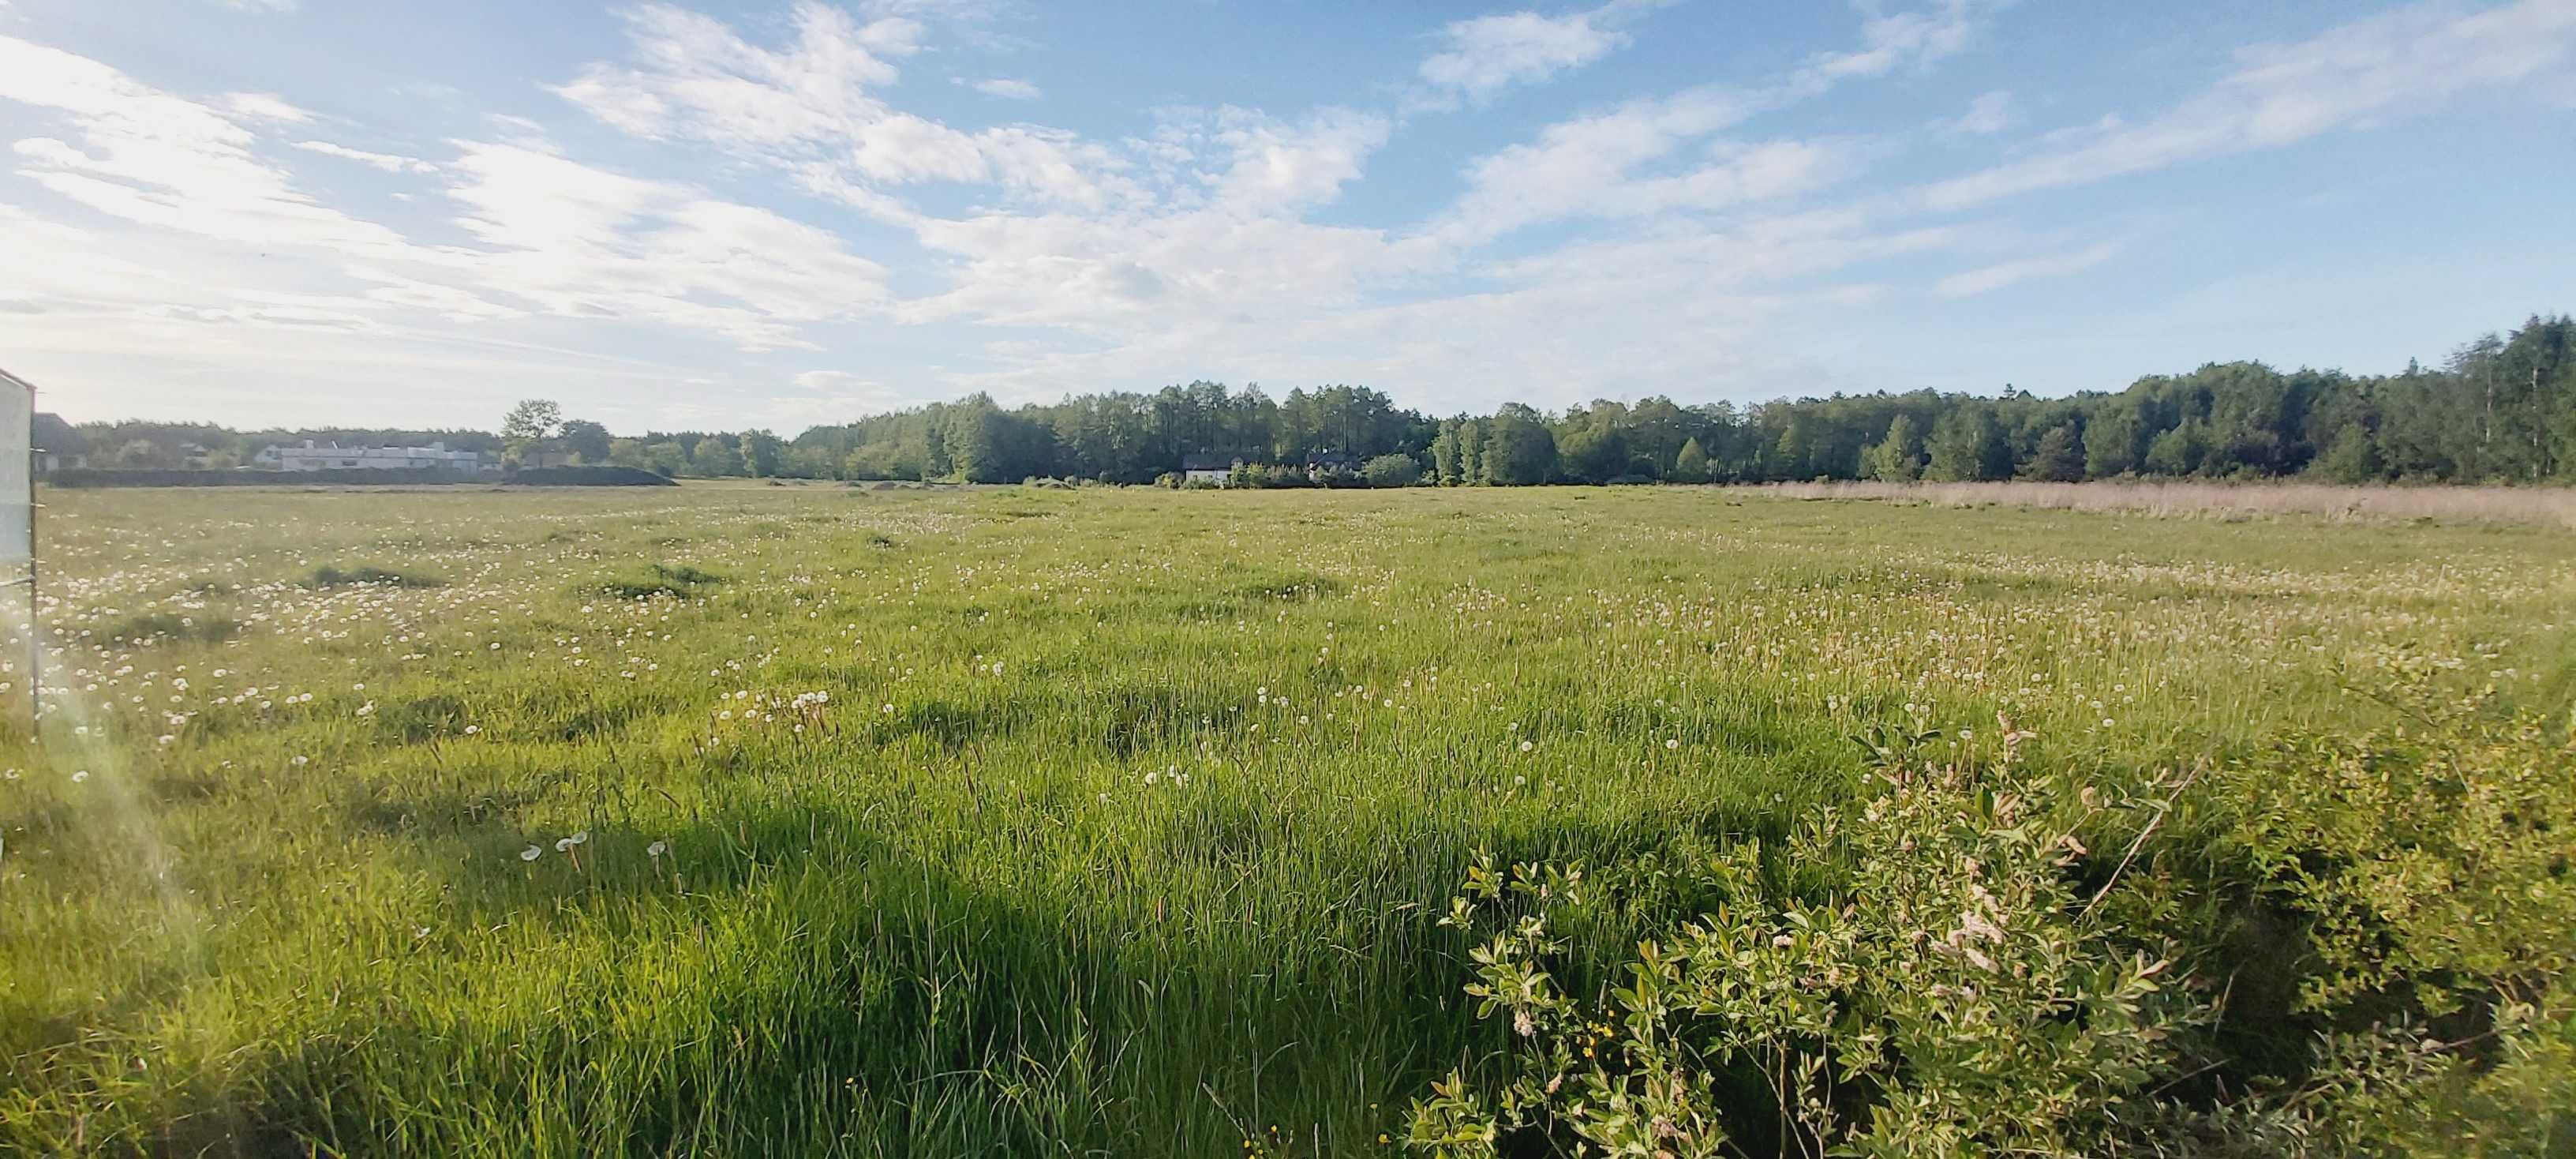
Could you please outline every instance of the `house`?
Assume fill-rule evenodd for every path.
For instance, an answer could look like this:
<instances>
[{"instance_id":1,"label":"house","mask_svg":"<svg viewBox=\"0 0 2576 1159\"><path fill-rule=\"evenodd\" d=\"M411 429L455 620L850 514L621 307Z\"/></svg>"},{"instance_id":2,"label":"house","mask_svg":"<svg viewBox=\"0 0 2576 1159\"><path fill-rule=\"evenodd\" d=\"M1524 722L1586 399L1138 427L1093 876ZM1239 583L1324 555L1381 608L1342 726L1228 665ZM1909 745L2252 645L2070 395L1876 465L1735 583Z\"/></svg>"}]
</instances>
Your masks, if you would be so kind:
<instances>
[{"instance_id":1,"label":"house","mask_svg":"<svg viewBox=\"0 0 2576 1159\"><path fill-rule=\"evenodd\" d=\"M483 469L479 452L447 449L442 442L422 447L384 446L344 446L307 439L297 446L266 446L253 457L253 465L288 472L336 470L387 470L410 471L442 470L460 474L473 474Z\"/></svg>"},{"instance_id":2,"label":"house","mask_svg":"<svg viewBox=\"0 0 2576 1159\"><path fill-rule=\"evenodd\" d=\"M1327 475L1354 474L1360 469L1360 461L1354 456L1342 451L1310 452L1306 457L1304 467L1308 479L1320 479Z\"/></svg>"},{"instance_id":3,"label":"house","mask_svg":"<svg viewBox=\"0 0 2576 1159\"><path fill-rule=\"evenodd\" d=\"M30 434L30 443L34 450L34 471L40 475L68 469L77 470L88 466L89 445L87 439L75 428L55 414L39 412L34 414Z\"/></svg>"},{"instance_id":4,"label":"house","mask_svg":"<svg viewBox=\"0 0 2576 1159\"><path fill-rule=\"evenodd\" d=\"M1189 484L1229 485L1234 469L1240 465L1240 460L1229 455L1199 453L1185 455L1183 462L1183 482Z\"/></svg>"}]
</instances>

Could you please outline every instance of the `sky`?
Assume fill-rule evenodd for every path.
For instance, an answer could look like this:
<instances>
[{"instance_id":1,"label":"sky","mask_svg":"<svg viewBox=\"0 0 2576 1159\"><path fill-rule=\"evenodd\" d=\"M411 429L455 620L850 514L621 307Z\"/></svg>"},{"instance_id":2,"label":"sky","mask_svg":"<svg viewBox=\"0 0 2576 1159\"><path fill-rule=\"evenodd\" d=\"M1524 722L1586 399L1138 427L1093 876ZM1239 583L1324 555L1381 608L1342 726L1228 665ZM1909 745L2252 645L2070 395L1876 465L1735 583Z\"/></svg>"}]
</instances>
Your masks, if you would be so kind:
<instances>
[{"instance_id":1,"label":"sky","mask_svg":"<svg viewBox=\"0 0 2576 1159\"><path fill-rule=\"evenodd\" d=\"M1635 0L1533 7L1349 0L739 0L594 5L585 0L0 0L0 361L73 421L148 418L259 426L492 427L514 399L542 396L617 430L772 427L782 432L982 391L1007 404L1208 379L1268 389L1356 382L1433 414L1665 394L1685 403L1924 388L2066 394L2238 357L2378 373L2576 300L2576 0L2091 4L2029 0Z\"/></svg>"}]
</instances>

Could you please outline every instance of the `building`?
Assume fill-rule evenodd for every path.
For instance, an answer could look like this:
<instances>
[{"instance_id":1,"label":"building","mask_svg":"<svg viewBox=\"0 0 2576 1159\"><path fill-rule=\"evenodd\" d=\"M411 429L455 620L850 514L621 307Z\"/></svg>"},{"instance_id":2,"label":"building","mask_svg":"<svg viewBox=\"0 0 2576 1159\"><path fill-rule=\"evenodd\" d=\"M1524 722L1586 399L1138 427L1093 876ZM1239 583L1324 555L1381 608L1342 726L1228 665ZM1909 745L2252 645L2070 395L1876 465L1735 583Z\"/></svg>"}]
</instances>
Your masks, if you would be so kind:
<instances>
[{"instance_id":1,"label":"building","mask_svg":"<svg viewBox=\"0 0 2576 1159\"><path fill-rule=\"evenodd\" d=\"M382 470L415 471L442 470L460 474L474 474L484 469L479 452L447 449L442 442L422 447L382 446L344 446L307 439L297 446L270 445L254 455L253 466L289 472L336 470Z\"/></svg>"},{"instance_id":2,"label":"building","mask_svg":"<svg viewBox=\"0 0 2576 1159\"><path fill-rule=\"evenodd\" d=\"M1201 453L1185 455L1183 465L1183 483L1197 483L1224 486L1230 483L1233 470L1241 464L1234 456Z\"/></svg>"},{"instance_id":3,"label":"building","mask_svg":"<svg viewBox=\"0 0 2576 1159\"><path fill-rule=\"evenodd\" d=\"M39 412L34 414L30 434L30 442L34 450L34 471L40 475L62 470L86 468L89 464L89 444L87 439L75 428L55 414Z\"/></svg>"},{"instance_id":4,"label":"building","mask_svg":"<svg viewBox=\"0 0 2576 1159\"><path fill-rule=\"evenodd\" d=\"M1328 475L1347 474L1357 474L1361 462L1354 456L1342 451L1310 452L1306 457L1304 467L1308 479L1320 479Z\"/></svg>"}]
</instances>

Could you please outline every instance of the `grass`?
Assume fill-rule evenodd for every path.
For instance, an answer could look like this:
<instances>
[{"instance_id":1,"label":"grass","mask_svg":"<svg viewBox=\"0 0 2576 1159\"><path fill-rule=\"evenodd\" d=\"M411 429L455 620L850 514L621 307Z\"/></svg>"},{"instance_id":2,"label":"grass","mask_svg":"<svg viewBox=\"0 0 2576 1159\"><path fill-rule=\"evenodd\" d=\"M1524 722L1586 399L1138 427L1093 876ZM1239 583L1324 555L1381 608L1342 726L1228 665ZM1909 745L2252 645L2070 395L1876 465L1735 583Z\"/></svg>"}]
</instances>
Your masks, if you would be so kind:
<instances>
[{"instance_id":1,"label":"grass","mask_svg":"<svg viewBox=\"0 0 2576 1159\"><path fill-rule=\"evenodd\" d=\"M2077 510L2138 512L2163 517L2196 516L2243 518L2260 515L2308 514L2345 519L2484 521L2541 524L2576 529L2576 490L2559 487L2460 486L2348 486L2282 481L2206 482L2143 480L2134 482L2034 482L1889 483L1860 481L1770 484L1760 490L1794 498L1865 499L1961 506L1996 504Z\"/></svg>"},{"instance_id":2,"label":"grass","mask_svg":"<svg viewBox=\"0 0 2576 1159\"><path fill-rule=\"evenodd\" d=\"M2564 706L2576 688L2576 541L2546 525L2363 522L2263 512L2229 523L2057 510L1810 503L1704 489L1219 493L694 488L594 493L73 492L47 496L52 715L0 731L0 1151L483 1154L1373 1154L1432 1079L1501 1045L1463 996L1466 945L1434 922L1473 854L1647 867L1772 833L1862 787L1851 735L1908 717L1972 730L2010 713L2048 760L2110 785L2260 744L2285 728L2362 729L2388 711L2341 685L2402 654L2489 672L2514 703ZM1573 933L1574 957L1609 964L1708 900L1675 893ZM359 557L445 584L308 582ZM229 636L134 630L141 616L235 625Z\"/></svg>"}]
</instances>

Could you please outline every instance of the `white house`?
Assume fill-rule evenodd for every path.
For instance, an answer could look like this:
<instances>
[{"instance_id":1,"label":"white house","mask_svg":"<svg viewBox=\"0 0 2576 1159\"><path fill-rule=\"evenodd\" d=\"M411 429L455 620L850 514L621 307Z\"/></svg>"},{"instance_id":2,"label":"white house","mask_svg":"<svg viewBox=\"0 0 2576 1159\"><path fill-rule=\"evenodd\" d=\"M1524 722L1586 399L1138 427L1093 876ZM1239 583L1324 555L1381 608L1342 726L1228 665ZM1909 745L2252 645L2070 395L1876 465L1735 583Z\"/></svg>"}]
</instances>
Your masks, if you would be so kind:
<instances>
[{"instance_id":1,"label":"white house","mask_svg":"<svg viewBox=\"0 0 2576 1159\"><path fill-rule=\"evenodd\" d=\"M441 470L471 475L483 469L479 452L447 449L442 442L422 447L379 446L341 446L335 443L325 444L308 439L298 446L266 446L253 457L253 465L291 472L334 470L395 470L410 471Z\"/></svg>"},{"instance_id":2,"label":"white house","mask_svg":"<svg viewBox=\"0 0 2576 1159\"><path fill-rule=\"evenodd\" d=\"M89 442L79 431L55 414L39 412L34 415L30 434L34 452L34 470L41 475L67 469L80 469L88 466Z\"/></svg>"},{"instance_id":3,"label":"white house","mask_svg":"<svg viewBox=\"0 0 2576 1159\"><path fill-rule=\"evenodd\" d=\"M1183 483L1200 483L1222 486L1229 484L1233 470L1239 461L1230 456L1213 454L1187 454L1183 462Z\"/></svg>"}]
</instances>

